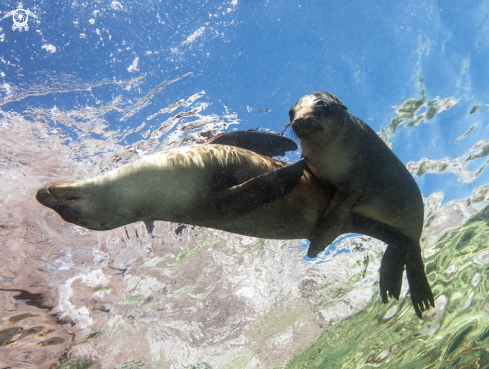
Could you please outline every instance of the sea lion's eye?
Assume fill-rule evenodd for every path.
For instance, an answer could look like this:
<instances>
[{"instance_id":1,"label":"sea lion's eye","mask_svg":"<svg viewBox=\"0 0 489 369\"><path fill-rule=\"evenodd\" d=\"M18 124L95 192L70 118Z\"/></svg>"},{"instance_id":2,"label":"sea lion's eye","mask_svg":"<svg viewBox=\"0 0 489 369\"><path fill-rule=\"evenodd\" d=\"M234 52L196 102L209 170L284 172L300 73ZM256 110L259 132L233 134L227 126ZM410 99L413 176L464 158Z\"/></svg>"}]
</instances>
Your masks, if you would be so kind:
<instances>
[{"instance_id":1,"label":"sea lion's eye","mask_svg":"<svg viewBox=\"0 0 489 369\"><path fill-rule=\"evenodd\" d=\"M316 101L316 106L328 107L328 104L326 102L322 101L318 101L317 103Z\"/></svg>"}]
</instances>

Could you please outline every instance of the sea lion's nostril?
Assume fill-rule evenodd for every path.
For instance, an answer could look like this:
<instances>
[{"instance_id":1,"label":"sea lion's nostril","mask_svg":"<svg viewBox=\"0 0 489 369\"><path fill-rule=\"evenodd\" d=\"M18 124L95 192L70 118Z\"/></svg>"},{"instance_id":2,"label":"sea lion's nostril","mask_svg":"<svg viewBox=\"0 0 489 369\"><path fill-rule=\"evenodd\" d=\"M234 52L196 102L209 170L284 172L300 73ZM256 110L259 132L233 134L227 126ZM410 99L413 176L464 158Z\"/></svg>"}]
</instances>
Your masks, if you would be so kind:
<instances>
[{"instance_id":1,"label":"sea lion's nostril","mask_svg":"<svg viewBox=\"0 0 489 369\"><path fill-rule=\"evenodd\" d=\"M301 117L302 118L298 118L292 121L291 126L292 124L292 128L297 134L297 131L301 130L304 128L306 121L307 120Z\"/></svg>"},{"instance_id":2,"label":"sea lion's nostril","mask_svg":"<svg viewBox=\"0 0 489 369\"><path fill-rule=\"evenodd\" d=\"M295 119L292 123L293 127L295 124L295 126L299 125L299 126L303 124L304 122L304 118L299 118Z\"/></svg>"}]
</instances>

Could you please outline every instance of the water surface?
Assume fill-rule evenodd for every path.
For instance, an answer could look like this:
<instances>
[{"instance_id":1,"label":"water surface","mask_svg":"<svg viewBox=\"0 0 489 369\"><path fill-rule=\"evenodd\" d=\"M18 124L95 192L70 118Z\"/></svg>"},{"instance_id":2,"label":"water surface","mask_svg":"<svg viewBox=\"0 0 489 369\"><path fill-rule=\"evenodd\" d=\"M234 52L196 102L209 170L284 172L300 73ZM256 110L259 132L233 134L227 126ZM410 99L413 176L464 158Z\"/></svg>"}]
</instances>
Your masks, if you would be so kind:
<instances>
[{"instance_id":1,"label":"water surface","mask_svg":"<svg viewBox=\"0 0 489 369\"><path fill-rule=\"evenodd\" d=\"M232 0L172 2L113 1L65 3L3 1L0 7L0 158L0 366L16 368L409 368L489 368L488 229L489 176L485 167L488 160L488 3L481 1L348 2ZM361 235L340 238L334 246L314 260L306 258L302 240L265 240L179 224L156 222L152 234L142 222L106 232L90 231L63 221L57 214L35 201L36 190L49 183L91 177L166 148L202 143L221 132L256 128L279 133L288 122L288 110L301 95L322 89L336 94L353 114L365 121L385 140L415 178L425 199L425 228L421 243L428 277L437 303L420 321L412 309L405 279L400 300L382 304L378 291L378 271L385 244ZM27 30L12 29L14 19L6 13L19 8L31 10ZM292 162L300 158L300 149L281 159Z\"/></svg>"}]
</instances>

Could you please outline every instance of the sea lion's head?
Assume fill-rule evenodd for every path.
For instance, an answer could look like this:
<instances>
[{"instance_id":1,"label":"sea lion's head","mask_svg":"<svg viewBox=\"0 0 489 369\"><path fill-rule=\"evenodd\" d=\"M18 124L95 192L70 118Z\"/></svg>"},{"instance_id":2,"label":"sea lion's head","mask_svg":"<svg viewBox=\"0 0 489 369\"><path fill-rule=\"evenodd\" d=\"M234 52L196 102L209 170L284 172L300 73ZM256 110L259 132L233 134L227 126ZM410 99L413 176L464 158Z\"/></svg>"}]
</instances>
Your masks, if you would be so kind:
<instances>
[{"instance_id":1,"label":"sea lion's head","mask_svg":"<svg viewBox=\"0 0 489 369\"><path fill-rule=\"evenodd\" d=\"M137 220L137 212L133 213L124 203L122 196L111 193L109 188L104 190L104 186L97 186L90 183L84 186L79 185L81 182L63 183L55 183L39 190L36 195L36 199L43 205L52 209L58 213L65 221L93 230L110 230L132 222ZM118 199L119 203L113 201L113 199Z\"/></svg>"},{"instance_id":2,"label":"sea lion's head","mask_svg":"<svg viewBox=\"0 0 489 369\"><path fill-rule=\"evenodd\" d=\"M301 97L289 111L290 123L295 134L301 139L309 139L320 136L322 140L329 139L333 140L343 127L347 114L347 109L335 95L327 92L315 92Z\"/></svg>"}]
</instances>

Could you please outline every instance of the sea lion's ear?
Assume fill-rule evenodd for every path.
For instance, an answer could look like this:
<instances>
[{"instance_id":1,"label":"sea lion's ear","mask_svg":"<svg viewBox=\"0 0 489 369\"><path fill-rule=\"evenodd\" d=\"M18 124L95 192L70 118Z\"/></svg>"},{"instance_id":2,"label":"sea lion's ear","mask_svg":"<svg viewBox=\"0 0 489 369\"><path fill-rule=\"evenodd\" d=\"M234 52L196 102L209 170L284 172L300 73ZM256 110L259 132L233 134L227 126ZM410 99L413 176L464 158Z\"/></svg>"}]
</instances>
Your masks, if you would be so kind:
<instances>
[{"instance_id":1,"label":"sea lion's ear","mask_svg":"<svg viewBox=\"0 0 489 369\"><path fill-rule=\"evenodd\" d=\"M251 179L241 184L237 185L225 190L214 198L213 204L227 213L225 215L231 216L234 214L244 214L254 210L259 206L267 203L271 203L280 199L289 193L299 182L303 175L307 165L305 160L302 159L291 165L272 171Z\"/></svg>"},{"instance_id":2,"label":"sea lion's ear","mask_svg":"<svg viewBox=\"0 0 489 369\"><path fill-rule=\"evenodd\" d=\"M275 134L253 131L237 131L235 132L224 133L207 142L207 144L214 144L234 146L249 150L259 154L271 157L276 156L283 156L288 151L297 150L298 148L297 144L292 140L288 138Z\"/></svg>"},{"instance_id":3,"label":"sea lion's ear","mask_svg":"<svg viewBox=\"0 0 489 369\"><path fill-rule=\"evenodd\" d=\"M323 94L327 96L334 101L337 105L345 110L347 110L347 108L336 95L333 94L328 92L322 92L319 94Z\"/></svg>"}]
</instances>

